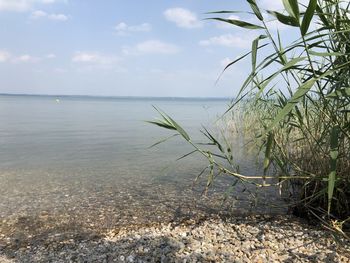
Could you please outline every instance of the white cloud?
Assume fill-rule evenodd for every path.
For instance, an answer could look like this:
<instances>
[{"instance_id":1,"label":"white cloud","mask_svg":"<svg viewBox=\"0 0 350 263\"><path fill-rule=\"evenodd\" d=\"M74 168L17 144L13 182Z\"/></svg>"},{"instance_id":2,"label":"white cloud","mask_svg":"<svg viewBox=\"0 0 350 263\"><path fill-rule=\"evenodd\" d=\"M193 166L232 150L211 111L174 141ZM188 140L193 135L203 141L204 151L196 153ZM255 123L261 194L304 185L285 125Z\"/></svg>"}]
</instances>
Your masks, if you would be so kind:
<instances>
[{"instance_id":1,"label":"white cloud","mask_svg":"<svg viewBox=\"0 0 350 263\"><path fill-rule=\"evenodd\" d=\"M56 55L52 53L48 54L46 56L47 59L52 59L56 58Z\"/></svg>"},{"instance_id":2,"label":"white cloud","mask_svg":"<svg viewBox=\"0 0 350 263\"><path fill-rule=\"evenodd\" d=\"M47 18L47 19L59 21L67 21L69 17L63 14L49 14L41 10L36 10L34 11L33 11L30 17L33 19Z\"/></svg>"},{"instance_id":3,"label":"white cloud","mask_svg":"<svg viewBox=\"0 0 350 263\"><path fill-rule=\"evenodd\" d=\"M9 52L2 50L0 50L0 62L5 62L9 60L11 58L11 54Z\"/></svg>"},{"instance_id":4,"label":"white cloud","mask_svg":"<svg viewBox=\"0 0 350 263\"><path fill-rule=\"evenodd\" d=\"M118 34L123 35L129 32L146 32L151 31L152 28L150 24L146 23L144 23L137 25L128 25L124 22L121 22L115 26L115 30L116 30Z\"/></svg>"},{"instance_id":5,"label":"white cloud","mask_svg":"<svg viewBox=\"0 0 350 263\"><path fill-rule=\"evenodd\" d=\"M202 25L201 21L199 21L195 13L183 8L171 8L164 11L164 15L166 19L170 21L175 23L178 27L187 28L198 28L202 26Z\"/></svg>"},{"instance_id":6,"label":"white cloud","mask_svg":"<svg viewBox=\"0 0 350 263\"><path fill-rule=\"evenodd\" d=\"M47 15L47 13L41 10L35 10L37 11L33 11L31 15L31 18L35 19L43 17L46 17Z\"/></svg>"},{"instance_id":7,"label":"white cloud","mask_svg":"<svg viewBox=\"0 0 350 263\"><path fill-rule=\"evenodd\" d=\"M22 55L17 57L14 57L12 61L14 63L35 63L39 61L40 59L27 54Z\"/></svg>"},{"instance_id":8,"label":"white cloud","mask_svg":"<svg viewBox=\"0 0 350 263\"><path fill-rule=\"evenodd\" d=\"M46 4L50 4L55 2L55 0L41 0L41 2Z\"/></svg>"},{"instance_id":9,"label":"white cloud","mask_svg":"<svg viewBox=\"0 0 350 263\"><path fill-rule=\"evenodd\" d=\"M0 0L0 10L3 11L14 11L18 12L25 11L30 8L31 5L29 1L21 0Z\"/></svg>"},{"instance_id":10,"label":"white cloud","mask_svg":"<svg viewBox=\"0 0 350 263\"><path fill-rule=\"evenodd\" d=\"M20 63L35 63L40 61L40 58L28 54L24 54L19 56L16 56L5 50L0 50L0 63L3 62L9 62L17 64Z\"/></svg>"},{"instance_id":11,"label":"white cloud","mask_svg":"<svg viewBox=\"0 0 350 263\"><path fill-rule=\"evenodd\" d=\"M97 52L81 52L79 51L74 54L72 58L72 62L79 63L99 64L100 65L109 65L116 61L118 59L114 56L110 56L101 54Z\"/></svg>"},{"instance_id":12,"label":"white cloud","mask_svg":"<svg viewBox=\"0 0 350 263\"><path fill-rule=\"evenodd\" d=\"M35 4L52 4L58 2L67 2L67 0L0 0L0 11L5 11L22 12L30 10Z\"/></svg>"},{"instance_id":13,"label":"white cloud","mask_svg":"<svg viewBox=\"0 0 350 263\"><path fill-rule=\"evenodd\" d=\"M168 43L163 42L158 40L150 40L143 42L136 45L136 51L140 52L141 53L149 53L168 54L173 54L178 52L179 50L179 48L175 45Z\"/></svg>"},{"instance_id":14,"label":"white cloud","mask_svg":"<svg viewBox=\"0 0 350 263\"><path fill-rule=\"evenodd\" d=\"M49 14L48 17L49 19L59 21L66 21L68 20L68 16L63 14Z\"/></svg>"},{"instance_id":15,"label":"white cloud","mask_svg":"<svg viewBox=\"0 0 350 263\"><path fill-rule=\"evenodd\" d=\"M231 34L223 34L223 35L212 37L206 40L203 40L199 42L200 45L205 46L216 45L228 47L246 48L251 46L251 41L255 38L251 35L246 35L242 36Z\"/></svg>"}]
</instances>

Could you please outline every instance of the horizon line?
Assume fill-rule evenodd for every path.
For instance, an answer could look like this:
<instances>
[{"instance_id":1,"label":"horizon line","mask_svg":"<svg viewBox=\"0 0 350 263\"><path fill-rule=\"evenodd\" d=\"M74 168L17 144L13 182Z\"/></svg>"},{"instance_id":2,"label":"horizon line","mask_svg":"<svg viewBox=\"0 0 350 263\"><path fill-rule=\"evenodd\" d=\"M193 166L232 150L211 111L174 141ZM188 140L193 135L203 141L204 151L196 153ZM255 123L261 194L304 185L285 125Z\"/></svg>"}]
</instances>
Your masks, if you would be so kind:
<instances>
[{"instance_id":1,"label":"horizon line","mask_svg":"<svg viewBox=\"0 0 350 263\"><path fill-rule=\"evenodd\" d=\"M111 95L87 95L71 94L73 95L67 94L37 94L17 93L0 93L0 96L32 96L53 97L80 97L101 98L114 98L135 99L185 99L203 99L230 100L233 98L229 97L199 97L172 96L131 96Z\"/></svg>"}]
</instances>

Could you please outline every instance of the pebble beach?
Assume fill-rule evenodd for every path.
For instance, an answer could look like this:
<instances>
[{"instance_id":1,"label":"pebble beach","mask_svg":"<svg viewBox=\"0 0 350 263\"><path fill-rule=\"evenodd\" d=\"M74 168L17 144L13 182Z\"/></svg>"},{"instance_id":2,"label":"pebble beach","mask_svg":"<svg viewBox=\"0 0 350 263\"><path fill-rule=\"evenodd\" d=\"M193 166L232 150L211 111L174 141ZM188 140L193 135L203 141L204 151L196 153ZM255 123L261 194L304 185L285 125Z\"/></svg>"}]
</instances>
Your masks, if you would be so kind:
<instances>
[{"instance_id":1,"label":"pebble beach","mask_svg":"<svg viewBox=\"0 0 350 263\"><path fill-rule=\"evenodd\" d=\"M312 226L301 220L292 216L248 216L237 218L233 217L227 218L214 217L195 222L190 220L183 223L162 223L147 227L111 229L105 233L75 233L63 232L31 239L29 243L9 239L0 245L0 262L8 263L21 262L79 262L83 263L98 262L203 262L317 262L350 262L350 244L344 240L335 240L330 231Z\"/></svg>"}]
</instances>

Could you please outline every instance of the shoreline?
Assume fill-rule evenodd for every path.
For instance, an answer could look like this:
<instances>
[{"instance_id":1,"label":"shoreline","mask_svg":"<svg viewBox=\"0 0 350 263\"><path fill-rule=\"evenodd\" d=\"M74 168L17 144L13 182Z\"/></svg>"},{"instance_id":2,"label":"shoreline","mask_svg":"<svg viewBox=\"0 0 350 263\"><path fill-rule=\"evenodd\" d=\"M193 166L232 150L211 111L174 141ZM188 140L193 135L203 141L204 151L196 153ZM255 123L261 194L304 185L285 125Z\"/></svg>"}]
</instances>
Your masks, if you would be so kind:
<instances>
[{"instance_id":1,"label":"shoreline","mask_svg":"<svg viewBox=\"0 0 350 263\"><path fill-rule=\"evenodd\" d=\"M337 244L329 231L308 224L302 219L290 215L278 216L257 215L251 216L224 218L213 216L200 220L190 220L184 223L178 222L156 224L152 226L128 227L113 229L97 235L86 235L89 233L67 233L63 231L51 236L43 235L32 239L31 243L15 246L16 240L12 240L12 248L8 245L0 245L0 261L5 263L22 262L172 262L350 262L350 242L346 241L342 246Z\"/></svg>"}]
</instances>

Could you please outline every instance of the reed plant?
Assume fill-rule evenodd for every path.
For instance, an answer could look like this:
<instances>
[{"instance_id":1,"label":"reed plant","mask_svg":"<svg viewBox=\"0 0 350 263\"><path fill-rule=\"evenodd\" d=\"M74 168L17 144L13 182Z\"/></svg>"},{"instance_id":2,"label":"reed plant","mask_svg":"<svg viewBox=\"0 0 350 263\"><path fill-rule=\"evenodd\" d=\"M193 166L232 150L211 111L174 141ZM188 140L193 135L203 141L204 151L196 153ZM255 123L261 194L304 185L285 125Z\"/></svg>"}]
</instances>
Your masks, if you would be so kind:
<instances>
[{"instance_id":1,"label":"reed plant","mask_svg":"<svg viewBox=\"0 0 350 263\"><path fill-rule=\"evenodd\" d=\"M163 112L159 111L161 118L150 123L175 131L193 146L193 153L200 153L208 159L208 165L201 174L208 170L208 188L217 175L233 176L238 181L254 184L258 187L278 186L284 196L290 197L289 204L300 216L315 217L334 230L345 235L350 226L350 18L349 1L333 0L311 0L307 1L283 0L284 10L267 10L257 4L255 0L245 0L251 10L241 16L253 16L245 21L225 18L229 14L236 13L240 11L220 11L208 13L209 19L218 21L254 31L256 38L252 41L251 50L225 66L225 70L244 59L251 58L251 69L238 94L227 110L225 120L229 116L234 116L234 131L240 133L258 149L263 157L261 176L241 175L233 162L233 153L227 138L217 138L205 127L202 132L207 140L208 149L204 144L195 144L189 134L172 118ZM297 39L285 45L279 31L275 29L271 20L275 20L287 27L292 27L298 35Z\"/></svg>"}]
</instances>

